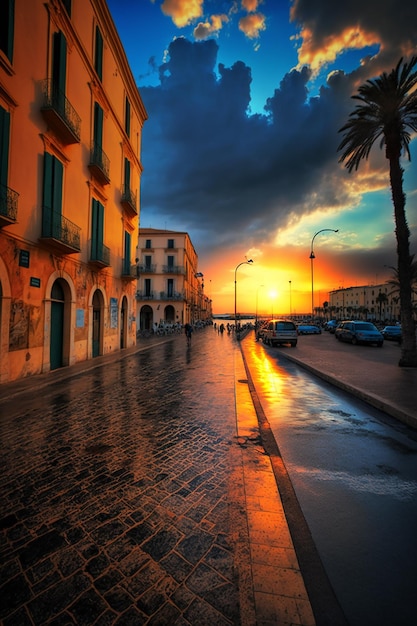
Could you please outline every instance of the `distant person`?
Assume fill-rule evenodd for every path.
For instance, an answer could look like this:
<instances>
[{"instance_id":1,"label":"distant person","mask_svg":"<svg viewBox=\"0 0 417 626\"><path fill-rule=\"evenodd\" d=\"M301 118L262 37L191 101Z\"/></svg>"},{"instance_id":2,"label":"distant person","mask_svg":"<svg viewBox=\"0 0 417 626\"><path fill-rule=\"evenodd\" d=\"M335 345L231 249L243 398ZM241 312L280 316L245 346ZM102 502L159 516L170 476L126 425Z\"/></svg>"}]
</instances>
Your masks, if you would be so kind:
<instances>
[{"instance_id":1,"label":"distant person","mask_svg":"<svg viewBox=\"0 0 417 626\"><path fill-rule=\"evenodd\" d=\"M191 345L191 341L193 329L192 325L188 323L186 323L184 327L186 336L187 344L189 346Z\"/></svg>"}]
</instances>

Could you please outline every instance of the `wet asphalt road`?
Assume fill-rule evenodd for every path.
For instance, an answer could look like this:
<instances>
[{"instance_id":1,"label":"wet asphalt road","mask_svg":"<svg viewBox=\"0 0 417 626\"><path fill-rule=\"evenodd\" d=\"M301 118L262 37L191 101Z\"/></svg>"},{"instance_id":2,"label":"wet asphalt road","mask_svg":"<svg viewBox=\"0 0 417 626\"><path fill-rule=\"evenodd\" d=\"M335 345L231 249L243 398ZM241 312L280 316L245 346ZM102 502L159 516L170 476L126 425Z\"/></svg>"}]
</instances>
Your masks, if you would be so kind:
<instances>
[{"instance_id":1,"label":"wet asphalt road","mask_svg":"<svg viewBox=\"0 0 417 626\"><path fill-rule=\"evenodd\" d=\"M4 626L95 624L138 625L142 624L221 625L241 623L237 572L233 541L233 511L239 511L239 502L234 502L229 485L235 464L234 342L210 329L194 333L192 348L187 348L184 335L113 361L74 376L0 402L1 474L0 620Z\"/></svg>"}]
</instances>

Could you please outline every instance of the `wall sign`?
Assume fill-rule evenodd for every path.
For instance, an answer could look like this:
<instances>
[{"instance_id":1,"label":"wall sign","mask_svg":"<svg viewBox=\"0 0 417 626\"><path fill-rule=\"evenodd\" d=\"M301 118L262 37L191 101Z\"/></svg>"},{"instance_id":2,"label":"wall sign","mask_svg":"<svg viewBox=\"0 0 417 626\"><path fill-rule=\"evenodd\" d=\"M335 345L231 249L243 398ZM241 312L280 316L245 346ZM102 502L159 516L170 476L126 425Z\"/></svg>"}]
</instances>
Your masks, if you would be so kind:
<instances>
[{"instance_id":1,"label":"wall sign","mask_svg":"<svg viewBox=\"0 0 417 626\"><path fill-rule=\"evenodd\" d=\"M39 278L34 277L30 277L30 286L38 288L40 288L41 283L41 279Z\"/></svg>"}]
</instances>

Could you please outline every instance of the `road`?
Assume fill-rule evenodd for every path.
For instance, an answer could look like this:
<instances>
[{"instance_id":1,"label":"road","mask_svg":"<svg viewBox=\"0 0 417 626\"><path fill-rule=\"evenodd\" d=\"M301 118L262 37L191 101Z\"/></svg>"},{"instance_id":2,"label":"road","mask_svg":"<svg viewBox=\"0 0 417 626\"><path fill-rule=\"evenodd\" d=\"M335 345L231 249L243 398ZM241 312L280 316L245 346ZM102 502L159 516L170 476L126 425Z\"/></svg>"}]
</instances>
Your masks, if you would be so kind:
<instances>
[{"instance_id":1,"label":"road","mask_svg":"<svg viewBox=\"0 0 417 626\"><path fill-rule=\"evenodd\" d=\"M298 499L335 592L351 626L386 626L415 624L417 612L415 582L417 574L417 432L311 374L286 358L296 353L297 349L285 348L278 350L256 342L249 336L244 343L244 350L256 390L273 432L296 492ZM326 342L326 350L333 351L333 360L343 359L339 343L327 335L300 338L299 347ZM378 358L379 348L343 346L341 350L361 350L366 359ZM386 358L399 347L387 344Z\"/></svg>"}]
</instances>

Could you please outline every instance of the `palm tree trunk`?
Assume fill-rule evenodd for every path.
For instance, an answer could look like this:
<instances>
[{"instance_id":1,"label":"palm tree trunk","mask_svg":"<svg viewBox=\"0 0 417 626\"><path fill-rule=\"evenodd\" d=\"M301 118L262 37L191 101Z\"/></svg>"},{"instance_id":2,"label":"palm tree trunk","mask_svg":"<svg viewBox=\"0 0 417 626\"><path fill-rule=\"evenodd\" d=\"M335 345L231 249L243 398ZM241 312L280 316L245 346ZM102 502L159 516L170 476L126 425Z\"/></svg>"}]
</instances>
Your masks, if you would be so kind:
<instances>
[{"instance_id":1,"label":"palm tree trunk","mask_svg":"<svg viewBox=\"0 0 417 626\"><path fill-rule=\"evenodd\" d=\"M397 244L398 270L398 274L400 289L400 300L402 335L402 354L399 362L399 366L406 367L417 367L417 356L416 331L413 318L412 301L412 291L411 260L409 246L409 240L410 234L406 218L405 209L405 198L403 190L403 170L400 165L399 155L394 157L391 152L389 159L390 167L390 179L396 227L395 229Z\"/></svg>"}]
</instances>

